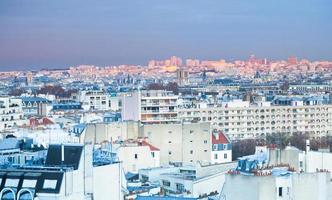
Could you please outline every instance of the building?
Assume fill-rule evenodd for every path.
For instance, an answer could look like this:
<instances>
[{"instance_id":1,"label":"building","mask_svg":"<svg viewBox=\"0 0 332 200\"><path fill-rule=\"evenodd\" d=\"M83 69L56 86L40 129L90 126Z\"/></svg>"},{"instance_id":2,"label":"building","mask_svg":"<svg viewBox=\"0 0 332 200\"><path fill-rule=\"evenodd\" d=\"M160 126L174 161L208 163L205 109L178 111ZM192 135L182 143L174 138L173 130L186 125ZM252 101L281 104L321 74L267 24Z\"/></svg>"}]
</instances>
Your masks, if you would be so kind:
<instances>
[{"instance_id":1,"label":"building","mask_svg":"<svg viewBox=\"0 0 332 200\"><path fill-rule=\"evenodd\" d=\"M47 114L48 110L50 110L51 109L47 109L48 105L51 105L51 101L45 98L41 97L26 96L24 97L19 97L22 101L22 107L23 111L26 116L35 116L41 114Z\"/></svg>"},{"instance_id":2,"label":"building","mask_svg":"<svg viewBox=\"0 0 332 200\"><path fill-rule=\"evenodd\" d=\"M114 199L114 200L123 199L126 191L126 183L123 172L121 170L121 163L117 162L101 162L101 160L96 161L92 151L91 146L87 146L72 144L64 144L60 145L50 145L45 160L45 164L41 165L32 165L10 166L5 168L2 166L0 170L0 178L1 182L0 191L0 199L16 199L21 200L25 199L54 200L60 200L85 199L90 200L95 199L99 200Z\"/></svg>"},{"instance_id":3,"label":"building","mask_svg":"<svg viewBox=\"0 0 332 200\"><path fill-rule=\"evenodd\" d=\"M82 108L85 110L110 110L111 106L110 103L111 105L110 95L108 95L105 91L101 90L80 90L78 96L78 101L82 103Z\"/></svg>"},{"instance_id":4,"label":"building","mask_svg":"<svg viewBox=\"0 0 332 200\"><path fill-rule=\"evenodd\" d=\"M308 133L313 137L320 137L332 134L332 104L315 104L315 101L290 101L290 105L274 105L269 102L259 102L255 104L251 104L248 102L234 101L232 102L226 102L217 106L213 105L204 107L195 106L178 108L178 116L180 120L191 122L210 122L213 128L220 130L228 136L231 140L247 138L264 138L268 135L276 133L284 133L291 134L299 132Z\"/></svg>"},{"instance_id":5,"label":"building","mask_svg":"<svg viewBox=\"0 0 332 200\"><path fill-rule=\"evenodd\" d=\"M236 166L236 163L227 163L229 164L207 165L200 165L200 164L188 166L179 167L178 171L169 173L164 173L160 175L160 184L164 193L171 196L180 196L198 198L206 198L209 196L215 196L219 194L223 185L225 181L225 176L226 172Z\"/></svg>"},{"instance_id":6,"label":"building","mask_svg":"<svg viewBox=\"0 0 332 200\"><path fill-rule=\"evenodd\" d=\"M220 131L214 131L212 134L212 146L211 159L211 163L215 164L222 163L232 162L232 146L230 140Z\"/></svg>"},{"instance_id":7,"label":"building","mask_svg":"<svg viewBox=\"0 0 332 200\"><path fill-rule=\"evenodd\" d=\"M17 98L5 97L0 97L0 132L14 127L23 125L27 122L24 117L24 114L22 108L22 100Z\"/></svg>"},{"instance_id":8,"label":"building","mask_svg":"<svg viewBox=\"0 0 332 200\"><path fill-rule=\"evenodd\" d=\"M289 146L282 150L275 148L268 148L269 154L269 165L277 165L283 163L290 163L288 164L296 170L294 171L301 172L312 173L322 171L327 171L332 172L332 154L328 151L314 151L310 150L310 143L308 139L306 151L302 151L294 147Z\"/></svg>"},{"instance_id":9,"label":"building","mask_svg":"<svg viewBox=\"0 0 332 200\"><path fill-rule=\"evenodd\" d=\"M242 200L245 196L246 199L265 200L313 200L311 199L320 200L326 200L331 199L331 192L332 186L330 173L325 172L315 173L292 173L282 169L273 169L272 173L252 176L253 175L233 174L227 174L220 199Z\"/></svg>"},{"instance_id":10,"label":"building","mask_svg":"<svg viewBox=\"0 0 332 200\"><path fill-rule=\"evenodd\" d=\"M158 167L160 166L160 150L157 148L148 143L145 139L142 139L138 140L131 140L121 141L113 143L114 148L116 151L120 161L122 161L122 165L125 172L137 173L139 169Z\"/></svg>"},{"instance_id":11,"label":"building","mask_svg":"<svg viewBox=\"0 0 332 200\"><path fill-rule=\"evenodd\" d=\"M207 163L211 162L212 144L212 131L210 123L181 123L179 124L146 124L143 126L141 128L140 136L148 138L150 144L159 148L160 150L160 161L161 165L172 163L191 163L202 162Z\"/></svg>"},{"instance_id":12,"label":"building","mask_svg":"<svg viewBox=\"0 0 332 200\"><path fill-rule=\"evenodd\" d=\"M159 90L152 90L148 91L144 90L142 91L137 91L123 96L122 105L122 118L124 121L129 120L140 121L144 124L161 123L174 123L179 122L177 115L177 104L178 96L173 94L172 92Z\"/></svg>"},{"instance_id":13,"label":"building","mask_svg":"<svg viewBox=\"0 0 332 200\"><path fill-rule=\"evenodd\" d=\"M178 69L176 72L177 81L178 85L182 86L188 84L189 82L189 72L183 69Z\"/></svg>"}]
</instances>

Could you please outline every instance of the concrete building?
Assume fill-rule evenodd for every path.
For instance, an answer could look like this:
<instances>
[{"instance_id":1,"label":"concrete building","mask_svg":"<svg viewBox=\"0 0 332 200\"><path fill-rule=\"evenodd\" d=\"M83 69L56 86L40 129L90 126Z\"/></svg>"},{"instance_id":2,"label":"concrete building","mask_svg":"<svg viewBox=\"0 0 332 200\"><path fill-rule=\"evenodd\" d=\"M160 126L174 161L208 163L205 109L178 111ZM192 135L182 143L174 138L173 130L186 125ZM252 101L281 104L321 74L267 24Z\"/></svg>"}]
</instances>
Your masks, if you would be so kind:
<instances>
[{"instance_id":1,"label":"concrete building","mask_svg":"<svg viewBox=\"0 0 332 200\"><path fill-rule=\"evenodd\" d=\"M307 147L306 151L302 151L294 147L289 146L282 150L274 148L268 149L269 153L269 162L268 160L269 165L277 165L283 163L288 163L292 167L298 172L303 172L310 173L322 171L327 171L332 172L332 153L328 152L320 151L314 151L310 150L310 144L307 140Z\"/></svg>"},{"instance_id":2,"label":"concrete building","mask_svg":"<svg viewBox=\"0 0 332 200\"><path fill-rule=\"evenodd\" d=\"M131 140L121 141L113 143L113 146L117 153L117 155L122 163L123 168L125 172L137 173L140 169L156 167L160 167L160 150L157 148L153 146L143 139L139 139L141 140Z\"/></svg>"},{"instance_id":3,"label":"concrete building","mask_svg":"<svg viewBox=\"0 0 332 200\"><path fill-rule=\"evenodd\" d=\"M193 123L195 124L187 123L188 124L183 123L179 124L146 124L141 127L140 137L147 137L149 142L150 143L160 149L160 159L161 165L172 163L186 163L207 162L207 163L211 162L212 142L212 131L210 123Z\"/></svg>"},{"instance_id":4,"label":"concrete building","mask_svg":"<svg viewBox=\"0 0 332 200\"><path fill-rule=\"evenodd\" d=\"M99 200L114 199L114 200L123 199L126 191L126 183L123 172L121 169L121 163L115 162L95 162L92 152L91 146L87 146L71 144L64 144L60 145L51 145L47 152L46 160L44 165L23 165L19 167L15 166L5 167L1 167L0 174L1 185L0 188L0 199L7 199L21 200L25 199L54 200L62 200L83 199L90 200L95 199Z\"/></svg>"},{"instance_id":5,"label":"concrete building","mask_svg":"<svg viewBox=\"0 0 332 200\"><path fill-rule=\"evenodd\" d=\"M0 132L13 127L22 125L26 123L27 122L24 118L24 114L22 108L22 100L17 98L5 97L0 97Z\"/></svg>"},{"instance_id":6,"label":"concrete building","mask_svg":"<svg viewBox=\"0 0 332 200\"><path fill-rule=\"evenodd\" d=\"M159 123L170 123L179 122L179 119L177 117L177 104L178 96L174 95L172 92L159 90L152 90L148 91L144 90L142 91L137 91L123 96L122 105L122 118L124 121L129 120L140 121L144 124Z\"/></svg>"},{"instance_id":7,"label":"concrete building","mask_svg":"<svg viewBox=\"0 0 332 200\"><path fill-rule=\"evenodd\" d=\"M252 176L237 174L227 174L226 177L225 184L223 185L222 194L220 195L220 199L225 199L240 200L244 199L267 200L290 200L288 199L297 200L326 200L331 199L331 174L326 172L316 173L285 173L268 175Z\"/></svg>"},{"instance_id":8,"label":"concrete building","mask_svg":"<svg viewBox=\"0 0 332 200\"><path fill-rule=\"evenodd\" d=\"M178 108L178 118L184 121L195 122L210 122L213 128L223 131L231 140L247 138L264 138L268 135L275 133L284 133L291 134L299 132L308 133L313 137L320 137L332 134L332 104L326 104L312 105L310 102L309 105L297 105L295 104L282 106L280 105L272 105L264 102L253 105L248 102L235 101L231 102L226 102L217 106L215 105L203 107L189 107Z\"/></svg>"},{"instance_id":9,"label":"concrete building","mask_svg":"<svg viewBox=\"0 0 332 200\"><path fill-rule=\"evenodd\" d=\"M236 166L236 163L227 163L229 164L207 165L201 165L199 164L191 166L187 166L179 167L177 172L166 173L160 174L160 184L164 193L167 195L176 196L192 197L197 198L202 198L210 196L214 196L220 193L221 186L225 183L225 176L226 172Z\"/></svg>"},{"instance_id":10,"label":"concrete building","mask_svg":"<svg viewBox=\"0 0 332 200\"><path fill-rule=\"evenodd\" d=\"M105 142L110 142L118 140L135 139L137 139L140 130L138 122L131 121L128 121L124 122L120 122L102 123L86 124L85 128L84 129L79 136L80 140L80 143L91 142L95 144L99 144Z\"/></svg>"},{"instance_id":11,"label":"concrete building","mask_svg":"<svg viewBox=\"0 0 332 200\"><path fill-rule=\"evenodd\" d=\"M83 91L79 91L78 97L78 101L82 103L82 108L86 110L110 110L111 106L111 102L110 97L105 91L99 90L81 90Z\"/></svg>"}]
</instances>

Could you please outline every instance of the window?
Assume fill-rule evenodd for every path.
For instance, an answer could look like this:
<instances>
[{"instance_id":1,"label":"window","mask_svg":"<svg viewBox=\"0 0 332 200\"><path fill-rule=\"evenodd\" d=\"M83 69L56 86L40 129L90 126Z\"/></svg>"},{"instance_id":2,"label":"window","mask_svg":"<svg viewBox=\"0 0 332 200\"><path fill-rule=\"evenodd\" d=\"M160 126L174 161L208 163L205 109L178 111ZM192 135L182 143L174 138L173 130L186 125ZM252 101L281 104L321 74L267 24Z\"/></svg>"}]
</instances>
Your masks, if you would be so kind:
<instances>
[{"instance_id":1,"label":"window","mask_svg":"<svg viewBox=\"0 0 332 200\"><path fill-rule=\"evenodd\" d=\"M193 154L193 150L190 150L190 154Z\"/></svg>"},{"instance_id":2,"label":"window","mask_svg":"<svg viewBox=\"0 0 332 200\"><path fill-rule=\"evenodd\" d=\"M185 191L184 186L183 184L177 183L176 184L176 189L178 192L182 192L181 193Z\"/></svg>"},{"instance_id":3,"label":"window","mask_svg":"<svg viewBox=\"0 0 332 200\"><path fill-rule=\"evenodd\" d=\"M166 180L162 180L162 182L163 186L167 186L170 187L170 182Z\"/></svg>"},{"instance_id":4,"label":"window","mask_svg":"<svg viewBox=\"0 0 332 200\"><path fill-rule=\"evenodd\" d=\"M152 157L154 158L155 156L155 152L151 152Z\"/></svg>"},{"instance_id":5,"label":"window","mask_svg":"<svg viewBox=\"0 0 332 200\"><path fill-rule=\"evenodd\" d=\"M173 142L169 141L167 142L170 144Z\"/></svg>"},{"instance_id":6,"label":"window","mask_svg":"<svg viewBox=\"0 0 332 200\"><path fill-rule=\"evenodd\" d=\"M279 187L278 190L278 196L281 197L282 197L282 187Z\"/></svg>"},{"instance_id":7,"label":"window","mask_svg":"<svg viewBox=\"0 0 332 200\"><path fill-rule=\"evenodd\" d=\"M302 169L303 166L303 161L299 161L301 162L299 164Z\"/></svg>"},{"instance_id":8,"label":"window","mask_svg":"<svg viewBox=\"0 0 332 200\"><path fill-rule=\"evenodd\" d=\"M44 179L43 189L55 189L56 188L57 180L52 180L46 179L45 181Z\"/></svg>"},{"instance_id":9,"label":"window","mask_svg":"<svg viewBox=\"0 0 332 200\"><path fill-rule=\"evenodd\" d=\"M207 140L204 140L204 144L207 144Z\"/></svg>"},{"instance_id":10,"label":"window","mask_svg":"<svg viewBox=\"0 0 332 200\"><path fill-rule=\"evenodd\" d=\"M138 155L136 154L134 155L135 159L138 159Z\"/></svg>"},{"instance_id":11,"label":"window","mask_svg":"<svg viewBox=\"0 0 332 200\"><path fill-rule=\"evenodd\" d=\"M225 153L224 155L224 159L227 159L227 154Z\"/></svg>"},{"instance_id":12,"label":"window","mask_svg":"<svg viewBox=\"0 0 332 200\"><path fill-rule=\"evenodd\" d=\"M214 154L214 159L218 159L218 154Z\"/></svg>"},{"instance_id":13,"label":"window","mask_svg":"<svg viewBox=\"0 0 332 200\"><path fill-rule=\"evenodd\" d=\"M167 153L170 155L173 153L170 151Z\"/></svg>"},{"instance_id":14,"label":"window","mask_svg":"<svg viewBox=\"0 0 332 200\"><path fill-rule=\"evenodd\" d=\"M190 130L190 134L191 134L195 131L192 130Z\"/></svg>"}]
</instances>

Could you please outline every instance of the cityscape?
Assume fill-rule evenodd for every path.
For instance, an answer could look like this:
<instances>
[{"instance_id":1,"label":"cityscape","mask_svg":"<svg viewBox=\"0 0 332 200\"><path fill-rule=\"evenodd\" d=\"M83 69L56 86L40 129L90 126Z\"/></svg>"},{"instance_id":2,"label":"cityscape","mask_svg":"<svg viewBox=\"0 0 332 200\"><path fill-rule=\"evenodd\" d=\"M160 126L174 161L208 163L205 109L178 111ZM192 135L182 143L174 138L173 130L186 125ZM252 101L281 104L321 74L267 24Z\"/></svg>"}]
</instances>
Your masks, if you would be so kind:
<instances>
[{"instance_id":1,"label":"cityscape","mask_svg":"<svg viewBox=\"0 0 332 200\"><path fill-rule=\"evenodd\" d=\"M302 8L294 7L293 3L283 0L278 3L254 2L267 9L260 12L243 0L233 4L223 1L183 3L172 1L158 4L149 0L138 2L92 2L82 5L74 12L74 3L62 1L49 3L33 0L31 4L15 0L0 2L0 27L4 30L0 35L0 199L7 200L247 200L332 200L332 74L331 37L326 34L332 27L329 21L332 14L327 8L332 3L321 0L315 6L310 3L304 3ZM290 36L316 19L319 23L312 24L322 29L308 30L298 37L284 38L283 33ZM303 37L318 37L316 48L308 40L307 47L292 44L304 43ZM285 30L274 29L288 20L294 22L293 27ZM212 40L217 44L219 40L224 40L223 51L217 51ZM253 23L250 27L244 26L240 29L228 21L236 23ZM269 9L281 12L282 23L277 20L280 14L269 14ZM268 43L264 34L275 30ZM253 43L241 42L248 33ZM297 21L292 9L296 10L303 20ZM263 30L258 36L252 37L252 30ZM138 49L132 49L137 38L140 44ZM183 41L188 42L189 49L181 47ZM219 29L218 20L228 25ZM239 42L228 46L227 40ZM276 48L282 42L280 51L270 50ZM164 44L171 41L174 49ZM226 9L217 10L216 5ZM168 29L169 22L174 29ZM205 30L206 26L215 30ZM203 40L207 43L194 43ZM265 24L265 18L271 21ZM128 40L127 46L122 43Z\"/></svg>"}]
</instances>

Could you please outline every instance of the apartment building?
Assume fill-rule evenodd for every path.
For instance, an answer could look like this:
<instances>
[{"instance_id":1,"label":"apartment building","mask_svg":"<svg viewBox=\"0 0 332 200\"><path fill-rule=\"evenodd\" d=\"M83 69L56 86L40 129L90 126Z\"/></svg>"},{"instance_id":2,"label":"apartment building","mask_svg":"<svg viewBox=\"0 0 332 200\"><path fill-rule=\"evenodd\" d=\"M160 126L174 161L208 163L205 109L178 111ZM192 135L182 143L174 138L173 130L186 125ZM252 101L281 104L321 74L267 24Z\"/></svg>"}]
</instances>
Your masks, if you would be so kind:
<instances>
[{"instance_id":1,"label":"apartment building","mask_svg":"<svg viewBox=\"0 0 332 200\"><path fill-rule=\"evenodd\" d=\"M0 131L1 131L17 126L22 125L26 123L26 121L24 118L24 114L22 108L22 100L17 98L5 97L0 97Z\"/></svg>"},{"instance_id":2,"label":"apartment building","mask_svg":"<svg viewBox=\"0 0 332 200\"><path fill-rule=\"evenodd\" d=\"M308 133L313 137L320 137L332 134L332 104L317 104L309 102L308 104L301 103L301 101L293 101L288 105L274 105L269 102L260 102L253 104L243 101L233 101L215 105L209 105L203 108L197 106L178 108L178 118L186 122L210 122L213 128L223 131L231 140L247 138L263 138L270 134L279 133L293 134L297 132Z\"/></svg>"},{"instance_id":3,"label":"apartment building","mask_svg":"<svg viewBox=\"0 0 332 200\"><path fill-rule=\"evenodd\" d=\"M149 124L158 123L156 124L165 123L174 123L179 122L177 115L177 106L178 96L169 91L157 90L143 90L141 91L137 91L123 96L122 105L122 114L123 120L131 120L140 121L144 124Z\"/></svg>"},{"instance_id":4,"label":"apartment building","mask_svg":"<svg viewBox=\"0 0 332 200\"><path fill-rule=\"evenodd\" d=\"M160 161L161 165L172 163L179 163L183 164L187 163L206 162L210 162L211 155L212 149L212 132L211 128L210 123L206 122L206 123L193 123L170 124L145 124L141 129L140 133L142 137L146 137L149 139L149 143L155 146L160 149Z\"/></svg>"},{"instance_id":5,"label":"apartment building","mask_svg":"<svg viewBox=\"0 0 332 200\"><path fill-rule=\"evenodd\" d=\"M139 169L158 167L160 166L160 157L159 152L161 151L157 148L153 146L143 139L144 140L134 140L118 141L112 144L117 153L117 155L122 163L124 171L127 172L137 173Z\"/></svg>"},{"instance_id":6,"label":"apartment building","mask_svg":"<svg viewBox=\"0 0 332 200\"><path fill-rule=\"evenodd\" d=\"M80 91L78 95L78 101L82 103L82 105L83 109L88 110L110 110L111 106L111 102L110 97L107 93L102 90L87 90L89 91L84 90L82 91Z\"/></svg>"}]
</instances>

